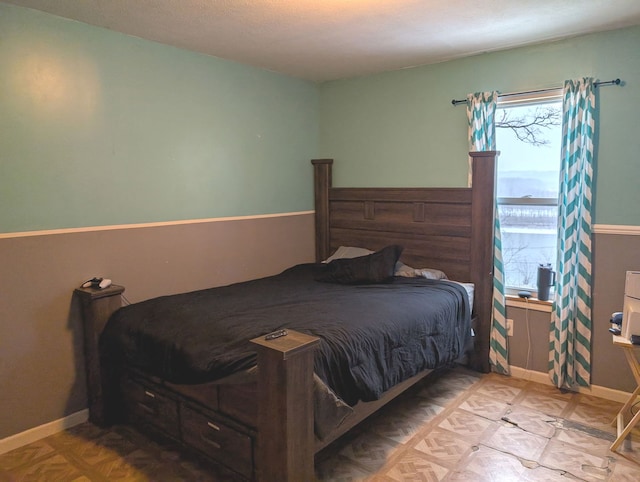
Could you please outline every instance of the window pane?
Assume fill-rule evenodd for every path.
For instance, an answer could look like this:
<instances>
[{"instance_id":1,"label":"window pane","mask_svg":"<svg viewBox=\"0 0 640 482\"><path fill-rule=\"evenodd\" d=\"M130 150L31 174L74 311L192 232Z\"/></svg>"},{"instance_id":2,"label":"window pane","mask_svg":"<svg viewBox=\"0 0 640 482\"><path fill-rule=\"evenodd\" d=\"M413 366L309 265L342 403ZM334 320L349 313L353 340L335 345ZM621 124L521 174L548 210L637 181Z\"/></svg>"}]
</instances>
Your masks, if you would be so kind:
<instances>
[{"instance_id":1,"label":"window pane","mask_svg":"<svg viewBox=\"0 0 640 482\"><path fill-rule=\"evenodd\" d=\"M561 136L561 101L550 104L538 105L520 105L503 108L498 107L496 118L497 149L501 152L498 162L497 177L497 197L502 198L527 198L533 201L537 198L558 198ZM550 263L555 269L557 253L557 207L529 204L500 205L498 211L501 223L505 287L537 291L537 269L540 264Z\"/></svg>"},{"instance_id":2,"label":"window pane","mask_svg":"<svg viewBox=\"0 0 640 482\"><path fill-rule=\"evenodd\" d=\"M547 126L538 126L537 140L546 143L541 145L536 145L521 139L532 126L526 126L515 130L505 127L496 129L497 149L501 152L498 163L498 197L520 197L557 198L559 182L559 164L561 133L561 125ZM532 106L519 106L502 109L498 108L496 119L497 124L521 120L520 124L527 124L535 119L536 112L543 114L545 109L552 109L561 114L561 103ZM519 131L520 139L515 131Z\"/></svg>"},{"instance_id":3,"label":"window pane","mask_svg":"<svg viewBox=\"0 0 640 482\"><path fill-rule=\"evenodd\" d=\"M514 288L525 288L533 291L537 290L537 269L539 264L550 264L555 269L557 253L557 207L553 206L511 205L507 206L503 205L498 208L501 224L503 262L505 269L505 285Z\"/></svg>"}]
</instances>

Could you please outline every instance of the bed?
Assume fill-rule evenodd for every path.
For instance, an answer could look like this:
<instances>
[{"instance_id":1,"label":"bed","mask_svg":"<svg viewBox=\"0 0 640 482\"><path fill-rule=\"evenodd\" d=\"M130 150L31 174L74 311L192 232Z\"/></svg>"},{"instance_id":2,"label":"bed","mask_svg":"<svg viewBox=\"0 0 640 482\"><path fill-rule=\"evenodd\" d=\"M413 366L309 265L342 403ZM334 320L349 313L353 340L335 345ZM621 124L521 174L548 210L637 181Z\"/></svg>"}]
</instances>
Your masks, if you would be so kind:
<instances>
[{"instance_id":1,"label":"bed","mask_svg":"<svg viewBox=\"0 0 640 482\"><path fill-rule=\"evenodd\" d=\"M90 420L101 426L128 420L153 433L180 441L188 448L214 459L247 480L313 480L314 454L436 368L447 365L464 355L470 368L487 372L492 285L492 239L495 167L495 152L472 153L473 179L472 188L334 188L331 184L332 159L313 159L316 221L316 263L296 266L276 276L230 286L149 300L120 310L123 287L114 285L104 290L76 289L83 308L89 398ZM462 284L453 281L394 276L403 265L441 270L452 280L473 284L473 308ZM214 349L216 335L192 332L200 322L184 321L194 314L197 321L215 310L224 324L222 345ZM399 316L405 319L411 299L433 292L415 320L402 322L404 333L397 329ZM367 247L374 254L322 263L342 246ZM265 334L285 328L287 335L265 340ZM248 290L252 293L250 304L240 296ZM168 345L159 341L162 325ZM471 352L467 350L472 329L474 334ZM339 303L342 295L349 296L347 305ZM181 319L179 331L170 321ZM360 319L366 307L374 310Z\"/></svg>"}]
</instances>

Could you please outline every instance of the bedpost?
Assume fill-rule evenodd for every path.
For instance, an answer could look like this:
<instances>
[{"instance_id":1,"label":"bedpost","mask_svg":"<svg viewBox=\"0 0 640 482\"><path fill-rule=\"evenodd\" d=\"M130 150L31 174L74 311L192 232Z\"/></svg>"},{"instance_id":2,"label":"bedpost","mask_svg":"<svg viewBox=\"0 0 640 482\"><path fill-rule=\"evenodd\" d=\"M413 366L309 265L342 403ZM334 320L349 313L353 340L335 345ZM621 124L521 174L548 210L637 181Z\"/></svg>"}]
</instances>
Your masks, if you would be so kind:
<instances>
[{"instance_id":1,"label":"bedpost","mask_svg":"<svg viewBox=\"0 0 640 482\"><path fill-rule=\"evenodd\" d=\"M319 338L289 330L287 335L271 340L259 337L250 341L256 345L258 373L258 415L257 468L256 473L258 481L271 482L292 482L314 480L314 455L315 451L313 397L313 383L314 349L320 342Z\"/></svg>"},{"instance_id":2,"label":"bedpost","mask_svg":"<svg viewBox=\"0 0 640 482\"><path fill-rule=\"evenodd\" d=\"M499 151L485 151L483 152L471 152L473 181L472 186L472 235L470 275L475 287L475 307L479 320L475 338L475 347L470 362L471 368L481 372L490 372L489 355L490 332L492 320L493 276L493 245L496 163Z\"/></svg>"},{"instance_id":3,"label":"bedpost","mask_svg":"<svg viewBox=\"0 0 640 482\"><path fill-rule=\"evenodd\" d=\"M103 369L101 365L98 346L99 338L111 314L121 307L121 295L126 288L116 285L112 285L104 289L86 288L79 288L74 291L81 301L83 322L85 362L87 381L89 421L99 426L107 426L107 419L105 401Z\"/></svg>"},{"instance_id":4,"label":"bedpost","mask_svg":"<svg viewBox=\"0 0 640 482\"><path fill-rule=\"evenodd\" d=\"M319 262L327 258L330 254L329 217L329 191L332 186L332 169L333 159L314 159L311 161L314 166L314 178L315 212L316 254L316 262Z\"/></svg>"}]
</instances>

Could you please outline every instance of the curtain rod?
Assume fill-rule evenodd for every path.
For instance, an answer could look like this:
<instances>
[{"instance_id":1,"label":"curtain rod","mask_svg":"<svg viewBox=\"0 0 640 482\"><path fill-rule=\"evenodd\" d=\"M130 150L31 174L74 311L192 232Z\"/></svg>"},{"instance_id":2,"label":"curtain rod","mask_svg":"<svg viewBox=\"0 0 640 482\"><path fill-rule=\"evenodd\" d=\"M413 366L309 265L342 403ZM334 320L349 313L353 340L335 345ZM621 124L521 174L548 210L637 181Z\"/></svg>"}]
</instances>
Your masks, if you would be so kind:
<instances>
[{"instance_id":1,"label":"curtain rod","mask_svg":"<svg viewBox=\"0 0 640 482\"><path fill-rule=\"evenodd\" d=\"M547 88L549 89L544 89L528 91L514 93L500 94L498 98L506 97L524 95L529 94L533 94L549 92L561 89L559 88ZM601 86L612 85L620 85L621 81L619 78L612 80L608 81L596 82L594 84L595 87ZM460 104L464 104L468 101L466 99L462 100L455 100L455 99L451 101L451 104L455 106Z\"/></svg>"}]
</instances>

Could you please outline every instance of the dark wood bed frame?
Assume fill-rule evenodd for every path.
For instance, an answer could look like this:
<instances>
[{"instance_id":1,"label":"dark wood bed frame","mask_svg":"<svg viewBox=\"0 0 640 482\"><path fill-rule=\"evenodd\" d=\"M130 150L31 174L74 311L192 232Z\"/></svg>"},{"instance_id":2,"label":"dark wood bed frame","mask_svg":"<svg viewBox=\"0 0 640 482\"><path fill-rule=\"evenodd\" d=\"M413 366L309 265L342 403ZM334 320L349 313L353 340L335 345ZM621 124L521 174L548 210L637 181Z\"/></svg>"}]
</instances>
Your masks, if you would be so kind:
<instances>
[{"instance_id":1,"label":"dark wood bed frame","mask_svg":"<svg viewBox=\"0 0 640 482\"><path fill-rule=\"evenodd\" d=\"M357 404L355 410L335 432L320 442L313 434L313 351L319 340L314 337L290 331L288 336L273 340L255 339L259 367L257 384L185 386L172 384L133 370L128 371L116 390L107 383L108 368L102 363L98 353L98 339L110 315L121 306L122 286L113 285L103 290L81 289L74 290L82 303L89 398L90 421L103 427L119 420L117 407L123 407L125 418L147 430L180 441L183 445L223 464L245 478L266 481L297 481L314 479L314 454L428 374L424 372L389 390L379 401ZM393 243L405 246L401 260L410 266L441 269L453 280L475 283L474 322L475 347L468 360L470 368L483 372L489 371L489 335L491 327L494 193L496 152L471 152L473 176L472 188L332 188L332 159L313 159L314 173L316 228L316 261L326 259L339 245L358 246L376 250Z\"/></svg>"}]
</instances>

